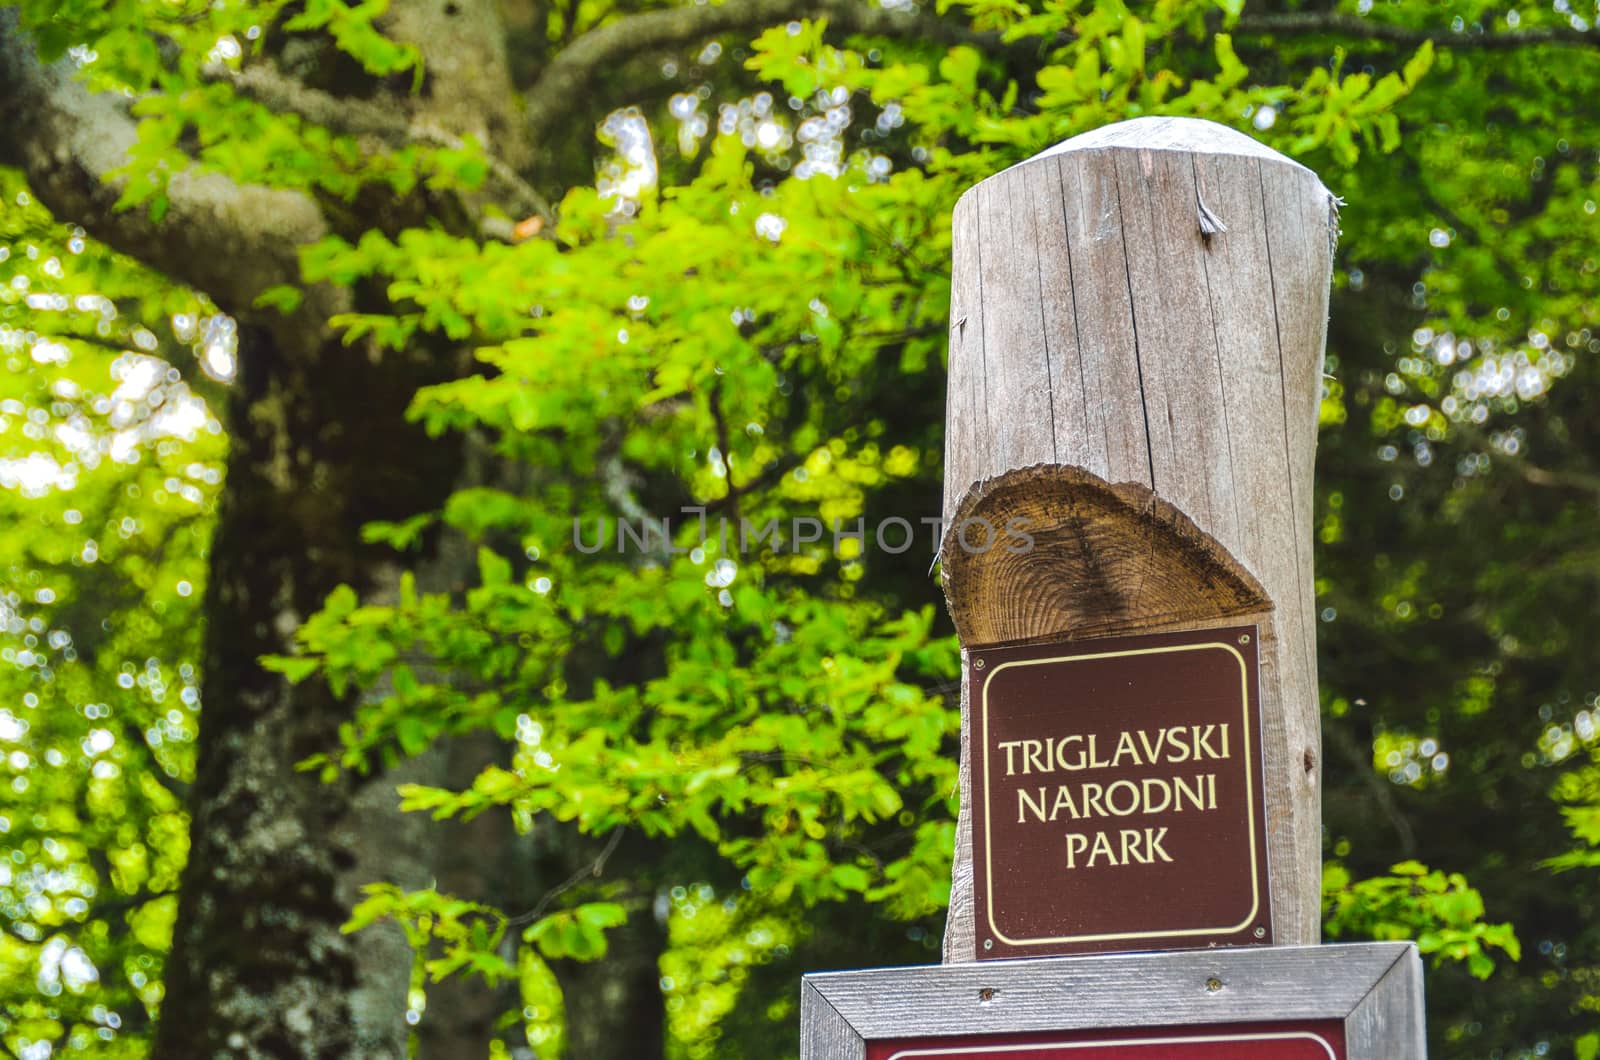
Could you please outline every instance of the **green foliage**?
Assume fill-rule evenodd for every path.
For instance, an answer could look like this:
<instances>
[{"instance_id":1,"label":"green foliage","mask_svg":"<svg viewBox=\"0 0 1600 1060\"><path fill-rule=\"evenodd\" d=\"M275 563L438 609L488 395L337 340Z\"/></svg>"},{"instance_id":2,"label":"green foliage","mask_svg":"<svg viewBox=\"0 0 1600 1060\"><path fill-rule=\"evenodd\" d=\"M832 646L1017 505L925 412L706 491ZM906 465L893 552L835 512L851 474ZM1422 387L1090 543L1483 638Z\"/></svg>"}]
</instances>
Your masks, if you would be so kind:
<instances>
[{"instance_id":1,"label":"green foliage","mask_svg":"<svg viewBox=\"0 0 1600 1060\"><path fill-rule=\"evenodd\" d=\"M786 958L805 931L804 920L780 906L767 906L744 891L719 897L712 885L702 882L670 889L669 945L660 962L669 1033L668 1057L695 1058L719 1055L718 1042L727 1037L728 1025L760 970ZM771 1002L785 1015L791 1014L792 998Z\"/></svg>"},{"instance_id":2,"label":"green foliage","mask_svg":"<svg viewBox=\"0 0 1600 1060\"><path fill-rule=\"evenodd\" d=\"M491 986L516 974L516 969L496 952L508 928L504 918L484 906L440 894L432 889L407 892L393 885L378 883L363 888L367 897L355 906L342 930L356 931L384 918L399 924L416 954L420 969L433 983L455 973L480 976ZM432 947L442 951L436 956L428 956Z\"/></svg>"},{"instance_id":3,"label":"green foliage","mask_svg":"<svg viewBox=\"0 0 1600 1060\"><path fill-rule=\"evenodd\" d=\"M202 394L213 385L199 368L207 349L215 363L231 356L230 338L207 303L52 221L11 172L0 173L0 359L0 556L0 780L7 792L0 819L0 1042L43 1041L107 1057L144 1055L139 1032L157 1007L188 836L179 780L191 773L197 728L200 602L223 445Z\"/></svg>"},{"instance_id":4,"label":"green foliage","mask_svg":"<svg viewBox=\"0 0 1600 1060\"><path fill-rule=\"evenodd\" d=\"M1329 938L1414 939L1421 954L1432 956L1436 963L1445 960L1464 961L1474 978L1487 979L1496 966L1484 948L1498 948L1513 960L1520 959L1521 949L1511 924L1486 924L1483 897L1460 874L1432 871L1414 861L1393 865L1391 875L1352 881L1348 872L1336 862L1326 864L1323 875L1323 904L1324 932Z\"/></svg>"},{"instance_id":5,"label":"green foliage","mask_svg":"<svg viewBox=\"0 0 1600 1060\"><path fill-rule=\"evenodd\" d=\"M357 60L368 73L382 76L410 70L421 73L421 54L414 45L402 45L391 41L375 28L374 20L389 8L388 0L369 0L353 6L340 0L309 0L301 6L300 13L282 22L283 29L290 31L326 30L339 49Z\"/></svg>"},{"instance_id":6,"label":"green foliage","mask_svg":"<svg viewBox=\"0 0 1600 1060\"><path fill-rule=\"evenodd\" d=\"M618 927L626 921L627 913L621 905L609 902L591 902L540 919L524 931L523 939L536 945L542 956L551 959L568 958L583 961L605 958L607 947L605 929Z\"/></svg>"}]
</instances>

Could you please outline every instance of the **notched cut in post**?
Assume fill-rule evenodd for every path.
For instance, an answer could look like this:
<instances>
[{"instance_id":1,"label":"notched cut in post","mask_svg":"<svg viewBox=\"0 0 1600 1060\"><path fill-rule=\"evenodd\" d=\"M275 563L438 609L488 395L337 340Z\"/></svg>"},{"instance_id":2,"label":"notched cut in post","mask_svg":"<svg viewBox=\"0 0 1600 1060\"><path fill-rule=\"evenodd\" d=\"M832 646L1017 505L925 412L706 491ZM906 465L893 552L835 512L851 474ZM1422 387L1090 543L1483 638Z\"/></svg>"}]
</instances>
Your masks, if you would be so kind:
<instances>
[{"instance_id":1,"label":"notched cut in post","mask_svg":"<svg viewBox=\"0 0 1600 1060\"><path fill-rule=\"evenodd\" d=\"M1263 586L1226 549L1175 506L1138 482L1113 484L1079 467L1038 463L970 486L959 502L942 543L940 555L948 607L964 647L968 649L1052 639L1075 639L1141 632L1174 625L1255 614L1272 610Z\"/></svg>"}]
</instances>

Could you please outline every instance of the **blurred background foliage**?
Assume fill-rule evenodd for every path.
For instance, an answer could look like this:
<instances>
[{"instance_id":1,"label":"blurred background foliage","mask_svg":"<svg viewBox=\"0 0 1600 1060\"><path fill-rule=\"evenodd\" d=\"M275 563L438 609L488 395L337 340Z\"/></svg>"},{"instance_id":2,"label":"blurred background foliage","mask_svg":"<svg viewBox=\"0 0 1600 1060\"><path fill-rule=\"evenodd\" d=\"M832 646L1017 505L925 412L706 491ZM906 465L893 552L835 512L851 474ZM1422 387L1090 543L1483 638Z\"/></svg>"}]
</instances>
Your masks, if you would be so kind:
<instances>
[{"instance_id":1,"label":"blurred background foliage","mask_svg":"<svg viewBox=\"0 0 1600 1060\"><path fill-rule=\"evenodd\" d=\"M20 169L0 169L0 685L0 1049L18 1057L147 1055L173 934L202 720L203 632L227 604L206 590L231 453L223 409L243 402L241 322L291 318L318 284L358 293L330 325L377 365L419 358L438 368L410 402L409 419L466 455L449 499L359 527L371 568L395 572L392 591L340 586L261 663L297 688L325 685L344 712L334 738L296 749L296 762L327 791L473 739L490 748L468 776L398 787L408 812L500 822L492 838L528 853L510 876L461 849L450 888L372 879L347 931L401 930L415 957L406 1009L414 1052L429 1053L440 984L467 982L494 1002L482 1056L595 1056L595 1026L635 1028L626 1056L781 1056L795 1053L798 975L820 968L937 961L954 830L957 650L929 567L940 486L951 205L975 181L1077 132L1140 114L1197 115L1241 128L1314 168L1343 199L1319 453L1317 588L1325 732L1326 924L1330 938L1416 938L1430 959L1429 1030L1438 1057L1595 1056L1600 1050L1600 682L1591 633L1600 623L1600 413L1591 408L1600 365L1600 39L1583 4L1111 2L996 0L765 9L659 48L610 52L592 93L524 101L544 136L511 161L476 137L410 128L403 143L321 124L249 90L248 71L274 63L335 96L341 63L402 98L424 90L429 66L381 4L21 0L9 31L98 90L129 93L141 136L118 175L122 210L160 224L175 173L304 190L338 223L300 251L299 278L224 307L44 210ZM674 9L578 0L500 5L502 44L524 84L623 24ZM291 68L282 41L317 48L318 64ZM796 540L797 518L821 523L815 540Z\"/></svg>"}]
</instances>

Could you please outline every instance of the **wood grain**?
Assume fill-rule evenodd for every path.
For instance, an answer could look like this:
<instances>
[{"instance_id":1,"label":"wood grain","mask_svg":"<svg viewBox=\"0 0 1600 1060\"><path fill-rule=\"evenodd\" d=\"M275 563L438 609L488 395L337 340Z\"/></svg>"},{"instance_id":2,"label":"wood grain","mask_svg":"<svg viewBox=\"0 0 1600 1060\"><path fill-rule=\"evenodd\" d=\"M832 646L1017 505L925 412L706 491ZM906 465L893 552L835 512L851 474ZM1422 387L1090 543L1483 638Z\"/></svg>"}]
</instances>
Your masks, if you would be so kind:
<instances>
[{"instance_id":1,"label":"wood grain","mask_svg":"<svg viewBox=\"0 0 1600 1060\"><path fill-rule=\"evenodd\" d=\"M963 646L970 649L1064 636L1077 639L1148 630L1168 623L1254 614L1271 606L1260 582L1176 505L1139 483L1112 484L1080 468L1049 463L1010 470L967 493L951 518L941 549L947 604Z\"/></svg>"},{"instance_id":2,"label":"wood grain","mask_svg":"<svg viewBox=\"0 0 1600 1060\"><path fill-rule=\"evenodd\" d=\"M1320 753L1312 570L1312 483L1332 248L1332 198L1312 172L1236 131L1203 120L1174 118L1126 121L1067 141L970 189L956 209L944 515L950 528L941 556L948 602L964 647L1205 627L1248 614L1262 626L1261 684L1274 939L1283 944L1313 944L1319 936ZM970 732L963 684L962 807L945 961L974 960L968 807ZM961 520L975 518L1001 529L1013 517L1032 521L1034 545L1028 554L960 547Z\"/></svg>"},{"instance_id":3,"label":"wood grain","mask_svg":"<svg viewBox=\"0 0 1600 1060\"><path fill-rule=\"evenodd\" d=\"M1407 941L1316 946L1069 957L815 974L804 977L801 1060L861 1060L867 1041L910 1037L1207 1025L1267 1021L1339 1021L1345 1027L1349 1060L1423 1060L1421 972L1415 945Z\"/></svg>"},{"instance_id":4,"label":"wood grain","mask_svg":"<svg viewBox=\"0 0 1600 1060\"><path fill-rule=\"evenodd\" d=\"M1425 1008L1422 963L1414 946L1398 956L1380 986L1366 995L1346 1020L1347 1050L1353 1059L1361 1057L1426 1057Z\"/></svg>"},{"instance_id":5,"label":"wood grain","mask_svg":"<svg viewBox=\"0 0 1600 1060\"><path fill-rule=\"evenodd\" d=\"M811 981L802 981L801 993L802 1056L807 1060L861 1060L864 1054L864 1038Z\"/></svg>"}]
</instances>

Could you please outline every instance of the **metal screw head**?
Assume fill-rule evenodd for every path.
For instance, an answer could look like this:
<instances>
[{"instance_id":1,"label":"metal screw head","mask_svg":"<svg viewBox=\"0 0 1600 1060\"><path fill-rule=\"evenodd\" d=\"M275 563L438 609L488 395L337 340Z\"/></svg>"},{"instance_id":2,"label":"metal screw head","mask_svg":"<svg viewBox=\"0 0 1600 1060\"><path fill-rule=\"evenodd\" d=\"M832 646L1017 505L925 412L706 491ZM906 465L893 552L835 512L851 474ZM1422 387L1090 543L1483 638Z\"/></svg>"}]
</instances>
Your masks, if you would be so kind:
<instances>
[{"instance_id":1,"label":"metal screw head","mask_svg":"<svg viewBox=\"0 0 1600 1060\"><path fill-rule=\"evenodd\" d=\"M1242 634L1239 638L1239 643L1242 645L1247 645L1251 642L1251 638L1249 634Z\"/></svg>"},{"instance_id":2,"label":"metal screw head","mask_svg":"<svg viewBox=\"0 0 1600 1060\"><path fill-rule=\"evenodd\" d=\"M1254 936L1259 939L1265 937L1266 933L1266 928L1263 926L1259 926L1254 929Z\"/></svg>"},{"instance_id":3,"label":"metal screw head","mask_svg":"<svg viewBox=\"0 0 1600 1060\"><path fill-rule=\"evenodd\" d=\"M994 943L994 939L985 939L983 945L985 950L992 950Z\"/></svg>"},{"instance_id":4,"label":"metal screw head","mask_svg":"<svg viewBox=\"0 0 1600 1060\"><path fill-rule=\"evenodd\" d=\"M974 669L983 670L986 665L986 660L979 658L973 662Z\"/></svg>"},{"instance_id":5,"label":"metal screw head","mask_svg":"<svg viewBox=\"0 0 1600 1060\"><path fill-rule=\"evenodd\" d=\"M1216 992L1221 990L1224 984L1218 977L1212 976L1206 980L1205 986L1208 992Z\"/></svg>"}]
</instances>

